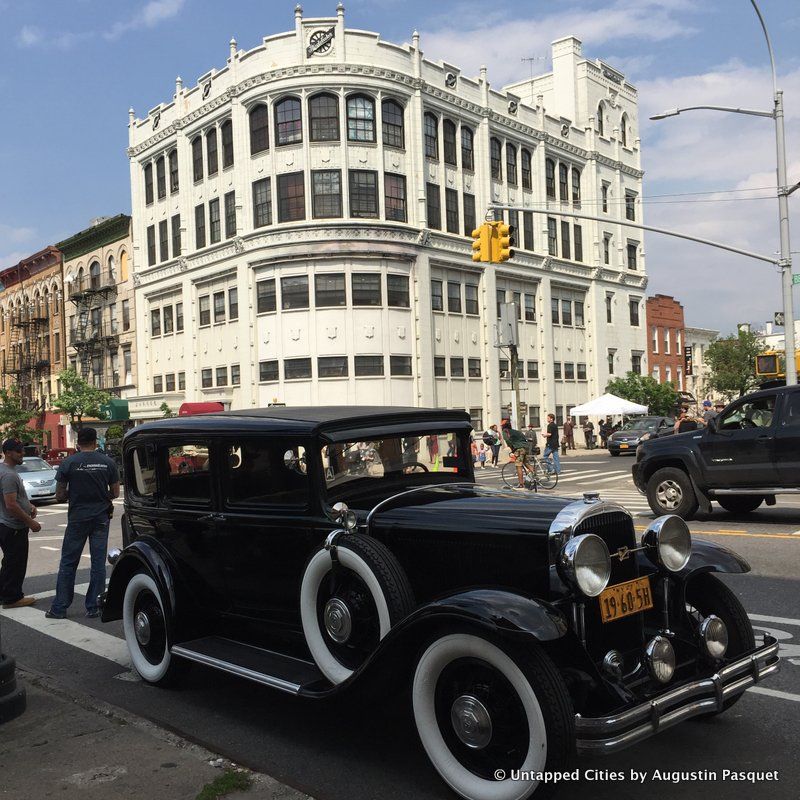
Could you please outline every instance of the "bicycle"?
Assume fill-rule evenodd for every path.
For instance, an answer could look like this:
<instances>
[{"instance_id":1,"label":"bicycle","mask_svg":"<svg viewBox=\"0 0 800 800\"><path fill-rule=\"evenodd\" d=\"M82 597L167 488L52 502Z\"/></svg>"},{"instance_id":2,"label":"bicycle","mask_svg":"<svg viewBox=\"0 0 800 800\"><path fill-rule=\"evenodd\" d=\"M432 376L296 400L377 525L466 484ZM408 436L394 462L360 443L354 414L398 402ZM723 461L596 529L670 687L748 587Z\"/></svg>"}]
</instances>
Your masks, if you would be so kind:
<instances>
[{"instance_id":1,"label":"bicycle","mask_svg":"<svg viewBox=\"0 0 800 800\"><path fill-rule=\"evenodd\" d=\"M530 490L535 490L539 487L546 489L554 489L558 482L558 475L554 469L554 465L549 461L537 458L534 454L529 454L527 463L522 464L524 487ZM501 477L505 485L510 488L515 488L519 486L516 460L506 462L501 471Z\"/></svg>"}]
</instances>

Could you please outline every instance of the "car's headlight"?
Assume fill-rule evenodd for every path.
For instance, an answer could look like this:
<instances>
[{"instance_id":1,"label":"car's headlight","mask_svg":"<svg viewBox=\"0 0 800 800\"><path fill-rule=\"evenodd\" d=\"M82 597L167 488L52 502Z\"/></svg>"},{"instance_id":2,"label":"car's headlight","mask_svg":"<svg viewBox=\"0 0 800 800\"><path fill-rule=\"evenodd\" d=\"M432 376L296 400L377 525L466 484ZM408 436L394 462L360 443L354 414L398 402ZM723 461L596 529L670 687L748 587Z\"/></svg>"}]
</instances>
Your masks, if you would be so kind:
<instances>
[{"instance_id":1,"label":"car's headlight","mask_svg":"<svg viewBox=\"0 0 800 800\"><path fill-rule=\"evenodd\" d=\"M647 432L646 431L639 439L640 443L647 440L651 438L651 433Z\"/></svg>"},{"instance_id":2,"label":"car's headlight","mask_svg":"<svg viewBox=\"0 0 800 800\"><path fill-rule=\"evenodd\" d=\"M692 548L690 531L685 521L676 515L665 515L654 520L647 528L643 535L642 540L647 556L654 565L663 567L672 572L679 572L685 567L689 560Z\"/></svg>"},{"instance_id":3,"label":"car's headlight","mask_svg":"<svg viewBox=\"0 0 800 800\"><path fill-rule=\"evenodd\" d=\"M610 578L611 566L609 551L604 541L596 534L582 534L569 539L562 549L557 564L557 568L562 580L576 588L585 595L592 597L599 595L606 587Z\"/></svg>"}]
</instances>

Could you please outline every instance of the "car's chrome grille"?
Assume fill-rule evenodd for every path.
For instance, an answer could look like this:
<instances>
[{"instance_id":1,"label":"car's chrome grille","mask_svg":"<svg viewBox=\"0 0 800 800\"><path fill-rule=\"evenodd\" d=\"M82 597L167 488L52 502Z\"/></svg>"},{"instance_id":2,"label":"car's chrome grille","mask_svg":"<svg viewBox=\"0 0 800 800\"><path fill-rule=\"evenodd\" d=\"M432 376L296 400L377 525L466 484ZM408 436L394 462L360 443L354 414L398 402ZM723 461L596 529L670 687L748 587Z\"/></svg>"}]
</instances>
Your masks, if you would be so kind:
<instances>
[{"instance_id":1,"label":"car's chrome grille","mask_svg":"<svg viewBox=\"0 0 800 800\"><path fill-rule=\"evenodd\" d=\"M587 646L594 659L600 660L609 649L618 649L624 652L641 643L641 615L634 615L604 625L601 621L599 601L595 598L587 598L585 605L585 619ZM613 557L622 548L632 549L637 545L632 517L621 511L609 511L585 518L576 526L575 534L593 533L599 536L606 542L609 552ZM632 554L624 559L612 557L612 566L609 586L638 578L636 557Z\"/></svg>"}]
</instances>

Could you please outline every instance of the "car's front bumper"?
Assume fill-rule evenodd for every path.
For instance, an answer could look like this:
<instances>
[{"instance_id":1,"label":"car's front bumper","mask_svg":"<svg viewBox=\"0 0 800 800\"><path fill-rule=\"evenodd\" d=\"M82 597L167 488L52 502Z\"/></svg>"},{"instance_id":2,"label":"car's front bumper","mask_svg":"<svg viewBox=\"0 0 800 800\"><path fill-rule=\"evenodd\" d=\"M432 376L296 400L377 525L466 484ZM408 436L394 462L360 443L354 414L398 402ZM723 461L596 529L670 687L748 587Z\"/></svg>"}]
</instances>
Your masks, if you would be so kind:
<instances>
[{"instance_id":1,"label":"car's front bumper","mask_svg":"<svg viewBox=\"0 0 800 800\"><path fill-rule=\"evenodd\" d=\"M637 461L633 465L631 469L632 477L635 486L640 493L645 494L646 492L646 487L642 481L641 483L641 464L637 456Z\"/></svg>"},{"instance_id":2,"label":"car's front bumper","mask_svg":"<svg viewBox=\"0 0 800 800\"><path fill-rule=\"evenodd\" d=\"M610 452L619 453L626 453L635 454L640 440L625 440L619 441L609 440L607 445Z\"/></svg>"},{"instance_id":3,"label":"car's front bumper","mask_svg":"<svg viewBox=\"0 0 800 800\"><path fill-rule=\"evenodd\" d=\"M721 710L724 702L741 694L748 688L779 669L778 640L765 634L764 645L725 666L712 676L689 682L667 691L649 701L607 717L588 718L576 714L576 747L580 754L610 754L636 743L673 725L695 716Z\"/></svg>"}]
</instances>

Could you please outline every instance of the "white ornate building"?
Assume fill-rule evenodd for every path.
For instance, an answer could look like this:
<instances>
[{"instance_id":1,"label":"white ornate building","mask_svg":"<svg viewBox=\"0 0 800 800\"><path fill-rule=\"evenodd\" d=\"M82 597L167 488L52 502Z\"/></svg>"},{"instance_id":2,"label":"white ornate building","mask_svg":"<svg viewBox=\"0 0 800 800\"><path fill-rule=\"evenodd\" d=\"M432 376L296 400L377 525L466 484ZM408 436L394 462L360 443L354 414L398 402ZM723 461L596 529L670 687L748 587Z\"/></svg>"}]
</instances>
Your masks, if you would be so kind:
<instances>
[{"instance_id":1,"label":"white ornate building","mask_svg":"<svg viewBox=\"0 0 800 800\"><path fill-rule=\"evenodd\" d=\"M463 75L456 66L424 59L417 33L402 47L381 40L378 34L345 28L342 5L334 18L304 19L298 6L293 31L266 37L258 47L243 53L232 40L227 64L186 87L177 79L174 98L129 123L140 394L130 405L132 418L158 417L160 403L218 401L235 408L283 404L368 403L468 408L480 427L497 420L512 396L507 355L493 346L500 300L519 302L522 399L533 423L602 392L611 373L624 374L637 362L646 373L644 295L647 282L641 233L625 223L641 220L641 178L636 91L615 69L581 58L581 43L571 36L553 43L553 72L497 90L490 88L485 68L477 79ZM515 258L501 266L473 264L469 234L492 201L547 211L510 214L518 229ZM559 217L559 211L579 211L604 218L602 223Z\"/></svg>"}]
</instances>

